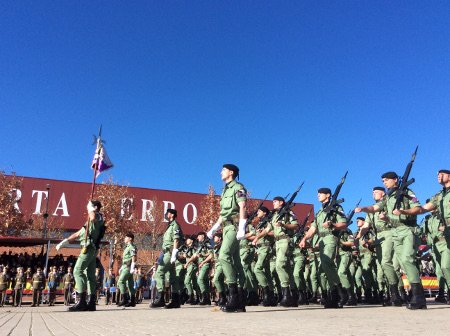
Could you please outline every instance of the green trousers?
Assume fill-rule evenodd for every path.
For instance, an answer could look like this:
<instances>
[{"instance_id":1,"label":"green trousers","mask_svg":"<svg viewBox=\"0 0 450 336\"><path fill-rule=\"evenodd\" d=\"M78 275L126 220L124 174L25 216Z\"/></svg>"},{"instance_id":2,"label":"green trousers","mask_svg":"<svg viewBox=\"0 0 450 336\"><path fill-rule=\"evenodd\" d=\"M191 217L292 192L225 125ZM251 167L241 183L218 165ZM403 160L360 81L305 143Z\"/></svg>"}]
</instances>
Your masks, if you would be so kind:
<instances>
[{"instance_id":1,"label":"green trousers","mask_svg":"<svg viewBox=\"0 0 450 336\"><path fill-rule=\"evenodd\" d=\"M374 281L373 275L372 264L373 259L372 252L364 252L360 254L360 255L362 270L362 274L364 281L364 287L367 289L373 289L375 284Z\"/></svg>"},{"instance_id":2,"label":"green trousers","mask_svg":"<svg viewBox=\"0 0 450 336\"><path fill-rule=\"evenodd\" d=\"M352 277L349 269L351 261L351 252L347 251L344 251L340 250L338 254L337 260L338 266L338 274L343 287L349 289L352 287Z\"/></svg>"},{"instance_id":3,"label":"green trousers","mask_svg":"<svg viewBox=\"0 0 450 336\"><path fill-rule=\"evenodd\" d=\"M328 282L329 288L332 289L340 284L340 281L335 260L336 254L337 238L333 235L329 235L322 238L319 242L320 260L321 266L320 266L322 273L324 273ZM322 280L322 290L324 285Z\"/></svg>"},{"instance_id":4,"label":"green trousers","mask_svg":"<svg viewBox=\"0 0 450 336\"><path fill-rule=\"evenodd\" d=\"M281 292L281 285L280 280L278 274L276 270L276 256L272 250L272 256L271 254L269 264L271 277L272 279L272 283L274 290L277 294L280 294Z\"/></svg>"},{"instance_id":5,"label":"green trousers","mask_svg":"<svg viewBox=\"0 0 450 336\"><path fill-rule=\"evenodd\" d=\"M179 287L180 291L181 291L185 288L184 284L185 276L187 271L184 267L185 264L181 263L178 261L176 261L175 263L176 277L177 281L178 279Z\"/></svg>"},{"instance_id":6,"label":"green trousers","mask_svg":"<svg viewBox=\"0 0 450 336\"><path fill-rule=\"evenodd\" d=\"M165 276L167 272L169 275L169 282L172 289L172 293L179 293L180 288L179 287L179 281L176 275L175 264L170 263L171 256L171 252L169 251L164 253L161 263L158 266L157 271L155 275L156 285L158 292L163 292L165 285Z\"/></svg>"},{"instance_id":7,"label":"green trousers","mask_svg":"<svg viewBox=\"0 0 450 336\"><path fill-rule=\"evenodd\" d=\"M195 294L194 293L194 289L196 292L199 291L199 287L197 281L197 276L196 274L198 270L198 268L197 264L192 264L192 263L188 265L184 283L189 295Z\"/></svg>"},{"instance_id":8,"label":"green trousers","mask_svg":"<svg viewBox=\"0 0 450 336\"><path fill-rule=\"evenodd\" d=\"M449 245L450 247L450 238L448 238L448 241L440 241L436 242L433 246L433 251L435 256L436 262L436 270L438 265L447 285L450 284L450 250Z\"/></svg>"},{"instance_id":9,"label":"green trousers","mask_svg":"<svg viewBox=\"0 0 450 336\"><path fill-rule=\"evenodd\" d=\"M389 285L396 285L399 281L397 272L394 267L394 241L392 237L392 230L386 230L388 231L379 232L377 236L379 244L376 246L376 250L377 258L386 277L388 281Z\"/></svg>"},{"instance_id":10,"label":"green trousers","mask_svg":"<svg viewBox=\"0 0 450 336\"><path fill-rule=\"evenodd\" d=\"M199 270L199 272L197 280L198 285L200 289L201 293L210 293L209 275L210 265L209 263L205 263Z\"/></svg>"},{"instance_id":11,"label":"green trousers","mask_svg":"<svg viewBox=\"0 0 450 336\"><path fill-rule=\"evenodd\" d=\"M293 276L296 288L301 291L305 291L306 289L306 283L304 273L305 273L306 261L306 257L302 252L300 248L294 248L293 255L293 261L294 265L293 270Z\"/></svg>"},{"instance_id":12,"label":"green trousers","mask_svg":"<svg viewBox=\"0 0 450 336\"><path fill-rule=\"evenodd\" d=\"M121 270L117 284L122 294L126 294L126 290L127 288L129 293L132 297L135 293L133 277L133 274L130 273L130 267L125 265L123 265Z\"/></svg>"},{"instance_id":13,"label":"green trousers","mask_svg":"<svg viewBox=\"0 0 450 336\"><path fill-rule=\"evenodd\" d=\"M394 241L394 248L402 268L405 272L408 279L411 284L421 283L419 271L416 262L416 256L420 241L418 237L415 233L415 228L402 225L393 230L392 236Z\"/></svg>"},{"instance_id":14,"label":"green trousers","mask_svg":"<svg viewBox=\"0 0 450 336\"><path fill-rule=\"evenodd\" d=\"M234 225L229 224L223 227L223 236L222 245L219 256L219 260L222 266L226 281L228 285L233 284L238 284L239 287L243 288L245 284L245 277L240 257L239 242L236 237L237 230Z\"/></svg>"},{"instance_id":15,"label":"green trousers","mask_svg":"<svg viewBox=\"0 0 450 336\"><path fill-rule=\"evenodd\" d=\"M222 267L221 267L220 263L216 263L214 274L213 282L217 292L222 293L226 291L225 283L225 279Z\"/></svg>"},{"instance_id":16,"label":"green trousers","mask_svg":"<svg viewBox=\"0 0 450 336\"><path fill-rule=\"evenodd\" d=\"M88 294L96 293L96 280L95 276L96 262L96 249L91 244L87 249L86 253L81 252L78 258L74 267L73 274L76 282L75 288L78 293L88 292Z\"/></svg>"},{"instance_id":17,"label":"green trousers","mask_svg":"<svg viewBox=\"0 0 450 336\"><path fill-rule=\"evenodd\" d=\"M276 256L276 271L278 275L280 282L281 287L288 287L290 284L290 277L291 269L290 265L291 249L289 246L289 239L283 239L275 242Z\"/></svg>"},{"instance_id":18,"label":"green trousers","mask_svg":"<svg viewBox=\"0 0 450 336\"><path fill-rule=\"evenodd\" d=\"M250 248L240 248L240 257L245 277L245 283L244 288L248 291L256 291L257 289L257 280L254 273L252 268L252 264L254 260L254 249Z\"/></svg>"},{"instance_id":19,"label":"green trousers","mask_svg":"<svg viewBox=\"0 0 450 336\"><path fill-rule=\"evenodd\" d=\"M268 286L270 290L273 290L273 282L271 276L270 268L271 248L270 246L259 246L257 250L257 259L256 263L254 267L254 271L258 284L263 288Z\"/></svg>"}]
</instances>

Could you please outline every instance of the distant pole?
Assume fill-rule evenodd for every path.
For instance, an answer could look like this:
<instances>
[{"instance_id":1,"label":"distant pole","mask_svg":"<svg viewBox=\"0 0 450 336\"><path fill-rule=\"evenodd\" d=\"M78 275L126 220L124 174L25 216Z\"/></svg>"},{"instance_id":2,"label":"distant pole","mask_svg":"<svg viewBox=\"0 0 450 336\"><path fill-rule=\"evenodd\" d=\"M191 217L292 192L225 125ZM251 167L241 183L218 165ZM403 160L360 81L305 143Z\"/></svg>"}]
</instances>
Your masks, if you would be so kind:
<instances>
[{"instance_id":1,"label":"distant pole","mask_svg":"<svg viewBox=\"0 0 450 336\"><path fill-rule=\"evenodd\" d=\"M47 226L48 214L49 196L50 185L48 183L46 186L47 192L46 207L45 212L43 215L44 220L43 237L45 240L47 237Z\"/></svg>"}]
</instances>

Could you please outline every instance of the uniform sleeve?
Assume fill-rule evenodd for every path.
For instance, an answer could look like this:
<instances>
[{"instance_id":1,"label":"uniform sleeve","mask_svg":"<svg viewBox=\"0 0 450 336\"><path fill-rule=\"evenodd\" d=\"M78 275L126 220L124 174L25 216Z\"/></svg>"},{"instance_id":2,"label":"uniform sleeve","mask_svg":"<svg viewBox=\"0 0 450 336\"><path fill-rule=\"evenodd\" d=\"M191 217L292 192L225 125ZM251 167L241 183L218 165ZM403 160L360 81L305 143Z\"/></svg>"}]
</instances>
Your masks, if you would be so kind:
<instances>
[{"instance_id":1,"label":"uniform sleeve","mask_svg":"<svg viewBox=\"0 0 450 336\"><path fill-rule=\"evenodd\" d=\"M130 248L130 254L132 257L137 255L137 247L135 245L131 245L133 246Z\"/></svg>"},{"instance_id":2,"label":"uniform sleeve","mask_svg":"<svg viewBox=\"0 0 450 336\"><path fill-rule=\"evenodd\" d=\"M369 225L373 226L373 224L374 224L371 216L368 215L370 214L366 214L364 221L364 222L369 224Z\"/></svg>"},{"instance_id":3,"label":"uniform sleeve","mask_svg":"<svg viewBox=\"0 0 450 336\"><path fill-rule=\"evenodd\" d=\"M299 226L298 225L298 220L296 214L291 211L290 210L289 223L291 224Z\"/></svg>"},{"instance_id":4,"label":"uniform sleeve","mask_svg":"<svg viewBox=\"0 0 450 336\"><path fill-rule=\"evenodd\" d=\"M344 211L342 207L339 207L338 210L339 210L336 215L336 223L347 223L347 220L345 216L343 215Z\"/></svg>"},{"instance_id":5,"label":"uniform sleeve","mask_svg":"<svg viewBox=\"0 0 450 336\"><path fill-rule=\"evenodd\" d=\"M239 184L237 184L236 191L236 199L237 203L244 202L247 200L247 192L243 185Z\"/></svg>"},{"instance_id":6,"label":"uniform sleeve","mask_svg":"<svg viewBox=\"0 0 450 336\"><path fill-rule=\"evenodd\" d=\"M412 190L408 190L408 199L410 208L415 208L413 207L421 206L421 205L417 197L413 191Z\"/></svg>"},{"instance_id":7,"label":"uniform sleeve","mask_svg":"<svg viewBox=\"0 0 450 336\"><path fill-rule=\"evenodd\" d=\"M318 226L317 223L317 216L315 216L314 221L310 223L312 224L309 226L316 228L316 230Z\"/></svg>"},{"instance_id":8,"label":"uniform sleeve","mask_svg":"<svg viewBox=\"0 0 450 336\"><path fill-rule=\"evenodd\" d=\"M177 223L174 225L173 232L173 239L180 239L181 232L180 227Z\"/></svg>"},{"instance_id":9,"label":"uniform sleeve","mask_svg":"<svg viewBox=\"0 0 450 336\"><path fill-rule=\"evenodd\" d=\"M436 209L439 209L440 203L440 193L435 194L430 200L430 204L431 202L435 208L436 206Z\"/></svg>"},{"instance_id":10,"label":"uniform sleeve","mask_svg":"<svg viewBox=\"0 0 450 336\"><path fill-rule=\"evenodd\" d=\"M273 231L274 229L273 223L271 222L269 222L266 227L265 229L267 233L269 233Z\"/></svg>"},{"instance_id":11,"label":"uniform sleeve","mask_svg":"<svg viewBox=\"0 0 450 336\"><path fill-rule=\"evenodd\" d=\"M387 198L385 195L380 201L375 204L375 205L379 207L380 210L383 210L386 206Z\"/></svg>"}]
</instances>

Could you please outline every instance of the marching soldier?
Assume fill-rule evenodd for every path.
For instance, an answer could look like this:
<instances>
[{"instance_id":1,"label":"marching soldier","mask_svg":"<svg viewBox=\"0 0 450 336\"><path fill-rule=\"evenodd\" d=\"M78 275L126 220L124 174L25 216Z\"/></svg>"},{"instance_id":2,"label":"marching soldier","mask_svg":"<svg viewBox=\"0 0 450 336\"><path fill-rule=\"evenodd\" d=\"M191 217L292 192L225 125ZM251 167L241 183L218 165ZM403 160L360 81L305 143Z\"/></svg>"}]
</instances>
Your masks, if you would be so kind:
<instances>
[{"instance_id":1,"label":"marching soldier","mask_svg":"<svg viewBox=\"0 0 450 336\"><path fill-rule=\"evenodd\" d=\"M346 219L341 206L336 209L330 217L324 210L330 201L332 192L329 188L320 188L318 191L318 200L322 203L322 207L315 216L310 228L300 243L300 247L303 248L306 246L306 241L316 234L320 237L319 243L320 257L320 269L326 276L330 289L330 295L326 297L325 308L342 308L344 304L348 301L348 297L347 293L343 288L338 273L335 261L337 244L337 237L333 234L333 230L346 230ZM325 284L322 284L322 291L325 291Z\"/></svg>"},{"instance_id":2,"label":"marching soldier","mask_svg":"<svg viewBox=\"0 0 450 336\"><path fill-rule=\"evenodd\" d=\"M186 239L186 244L187 248L185 253L184 253L186 261L183 267L186 269L186 273L185 277L184 284L187 290L189 297L188 303L191 305L196 305L199 303L199 289L197 281L197 273L198 269L197 260L195 256L194 242L195 238L194 236L187 236ZM196 293L198 297L196 299L194 292Z\"/></svg>"},{"instance_id":3,"label":"marching soldier","mask_svg":"<svg viewBox=\"0 0 450 336\"><path fill-rule=\"evenodd\" d=\"M151 303L151 308L162 307L169 309L176 308L180 308L180 294L179 281L176 276L175 264L174 264L177 258L178 251L178 247L181 246L180 241L182 234L180 226L176 220L177 212L175 209L167 209L165 216L169 223L163 237L163 258L161 258L157 271L155 275L157 290L157 298ZM169 273L169 279L172 290L172 295L171 302L167 305L165 305L164 294L164 281L166 273Z\"/></svg>"},{"instance_id":4,"label":"marching soldier","mask_svg":"<svg viewBox=\"0 0 450 336\"><path fill-rule=\"evenodd\" d=\"M273 199L274 210L271 221L264 231L259 234L255 239L257 244L258 240L273 231L274 235L276 252L276 270L281 283L282 299L279 305L286 307L297 305L298 297L294 288L290 289L289 286L293 277L290 263L290 259L293 251L289 241L298 227L298 223L295 214L291 211L281 218L279 216L279 212L283 207L285 200L280 196L278 196ZM290 295L294 293L294 298Z\"/></svg>"},{"instance_id":5,"label":"marching soldier","mask_svg":"<svg viewBox=\"0 0 450 336\"><path fill-rule=\"evenodd\" d=\"M64 288L64 305L69 306L71 301L72 289L73 289L75 285L75 281L74 277L72 273L72 267L69 266L67 272L64 276L62 282L63 280Z\"/></svg>"},{"instance_id":6,"label":"marching soldier","mask_svg":"<svg viewBox=\"0 0 450 336\"><path fill-rule=\"evenodd\" d=\"M257 260L254 268L254 272L259 285L263 290L263 306L277 306L277 300L274 295L274 289L270 269L270 261L272 253L272 246L274 242L273 235L273 231L257 239L269 223L269 212L268 208L261 206L257 213L257 217L259 220L255 234L255 237L252 241L252 245L257 248Z\"/></svg>"},{"instance_id":7,"label":"marching soldier","mask_svg":"<svg viewBox=\"0 0 450 336\"><path fill-rule=\"evenodd\" d=\"M210 297L209 274L210 268L210 264L213 258L213 252L207 241L205 240L206 236L205 232L200 232L197 236L199 246L196 253L196 257L197 259L199 272L197 280L200 288L200 292L201 298L199 305L210 305L211 303Z\"/></svg>"},{"instance_id":8,"label":"marching soldier","mask_svg":"<svg viewBox=\"0 0 450 336\"><path fill-rule=\"evenodd\" d=\"M69 311L96 311L96 281L95 277L96 257L101 240L105 232L106 228L103 215L99 212L102 206L98 200L93 200L88 203L87 208L89 220L81 229L59 243L55 248L58 250L67 245L73 240L80 239L81 252L77 259L74 269L74 274L76 286L76 290L79 295L79 300L77 304L69 308ZM90 295L88 303L87 301L87 291ZM90 231L86 232L88 227Z\"/></svg>"},{"instance_id":9,"label":"marching soldier","mask_svg":"<svg viewBox=\"0 0 450 336\"><path fill-rule=\"evenodd\" d=\"M6 292L9 286L10 278L8 274L8 270L7 266L4 266L0 274L0 307L3 307L6 300L7 293Z\"/></svg>"},{"instance_id":10,"label":"marching soldier","mask_svg":"<svg viewBox=\"0 0 450 336\"><path fill-rule=\"evenodd\" d=\"M357 306L357 299L355 295L353 278L350 273L350 265L352 261L352 253L354 245L354 239L353 234L350 229L347 228L347 230L340 231L339 243L338 262L338 273L343 287L347 292L349 299L346 305L351 306Z\"/></svg>"},{"instance_id":11,"label":"marching soldier","mask_svg":"<svg viewBox=\"0 0 450 336\"><path fill-rule=\"evenodd\" d=\"M244 288L247 293L247 299L246 303L250 306L259 305L259 297L257 292L258 288L257 281L253 270L252 265L255 259L255 249L251 242L254 238L255 229L254 229L253 225L247 225L246 229L246 233L244 239L240 240L239 244L240 252L241 263L243 267L245 278L245 284Z\"/></svg>"},{"instance_id":12,"label":"marching soldier","mask_svg":"<svg viewBox=\"0 0 450 336\"><path fill-rule=\"evenodd\" d=\"M42 291L45 287L45 278L42 272L41 268L37 268L37 272L33 275L32 280L32 287L33 291L32 298L32 303L31 307L39 306L41 301L42 295Z\"/></svg>"},{"instance_id":13,"label":"marching soldier","mask_svg":"<svg viewBox=\"0 0 450 336\"><path fill-rule=\"evenodd\" d=\"M133 276L134 282L135 291L136 303L140 303L142 300L143 291L144 281L144 275L143 275L141 267L139 267Z\"/></svg>"},{"instance_id":14,"label":"marching soldier","mask_svg":"<svg viewBox=\"0 0 450 336\"><path fill-rule=\"evenodd\" d=\"M215 233L214 236L214 275L213 282L217 292L219 293L219 299L217 302L217 306L225 306L226 302L226 297L225 280L223 270L219 260L220 251L222 242L222 233Z\"/></svg>"},{"instance_id":15,"label":"marching soldier","mask_svg":"<svg viewBox=\"0 0 450 336\"><path fill-rule=\"evenodd\" d=\"M373 232L369 229L359 240L359 254L362 270L362 276L364 279L364 300L366 304L371 304L375 303L375 299L373 294L375 287L375 283L372 270L373 254L369 246L374 242L374 237ZM364 224L364 217L357 217L357 227L361 229Z\"/></svg>"},{"instance_id":16,"label":"marching soldier","mask_svg":"<svg viewBox=\"0 0 450 336\"><path fill-rule=\"evenodd\" d=\"M21 306L23 293L23 290L25 286L26 280L22 267L19 267L18 270L17 274L15 278L14 295L14 300L13 305L16 307Z\"/></svg>"},{"instance_id":17,"label":"marching soldier","mask_svg":"<svg viewBox=\"0 0 450 336\"><path fill-rule=\"evenodd\" d=\"M236 181L239 176L239 168L233 164L224 164L221 173L221 179L226 183L221 195L220 206L220 217L208 233L210 240L223 224L223 238L221 251L219 258L229 290L229 298L225 307L221 308L225 312L245 312L245 300L243 290L245 283L245 278L243 269L240 258L239 244L238 240L244 239L245 235L246 217L246 210L247 192L245 188L241 183Z\"/></svg>"},{"instance_id":18,"label":"marching soldier","mask_svg":"<svg viewBox=\"0 0 450 336\"><path fill-rule=\"evenodd\" d=\"M397 201L398 186L398 175L394 172L388 172L382 175L383 184L389 191L383 198L374 205L370 206L356 208L355 212L364 212L369 213L384 212L385 214L382 219L386 220L393 229L392 234L395 251L411 285L412 298L410 302L407 306L408 309L426 309L426 301L420 277L419 271L416 265L415 261L419 240L417 236L417 214L420 213L422 208L416 196L412 190L407 189L407 194L402 200L401 205L402 209L395 209L395 205ZM394 287L392 289L395 295L396 295Z\"/></svg>"},{"instance_id":19,"label":"marching soldier","mask_svg":"<svg viewBox=\"0 0 450 336\"><path fill-rule=\"evenodd\" d=\"M431 198L429 202L422 206L397 210L400 215L415 216L415 215L431 211L436 211L438 219L432 227L429 226L429 230L432 232L433 242L433 250L444 277L448 286L450 283L450 247L449 249L450 240L450 170L442 169L438 173L438 183L442 186L442 190L440 191ZM409 304L417 308L423 308L424 305L419 294L421 287L411 283L411 287L413 294L413 298ZM447 291L447 303L450 304L449 293ZM423 287L421 293L423 296ZM413 300L417 297L416 301ZM407 272L408 280L409 276Z\"/></svg>"},{"instance_id":20,"label":"marching soldier","mask_svg":"<svg viewBox=\"0 0 450 336\"><path fill-rule=\"evenodd\" d=\"M133 242L134 242L134 233L127 233L124 239L126 245L123 254L122 261L122 265L119 272L118 286L121 293L120 298L120 302L117 306L134 307L136 306L135 290L133 282L133 275L135 271L135 265L137 258L137 249ZM130 300L128 300L127 295L127 290L130 297Z\"/></svg>"}]
</instances>

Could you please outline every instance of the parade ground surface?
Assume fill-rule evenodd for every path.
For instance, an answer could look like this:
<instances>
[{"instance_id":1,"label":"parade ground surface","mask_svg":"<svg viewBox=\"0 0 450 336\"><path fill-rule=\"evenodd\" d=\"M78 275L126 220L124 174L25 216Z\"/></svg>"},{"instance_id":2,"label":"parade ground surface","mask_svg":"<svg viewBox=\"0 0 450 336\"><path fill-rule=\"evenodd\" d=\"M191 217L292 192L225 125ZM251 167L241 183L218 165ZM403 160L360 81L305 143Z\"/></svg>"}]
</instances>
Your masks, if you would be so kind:
<instances>
[{"instance_id":1,"label":"parade ground surface","mask_svg":"<svg viewBox=\"0 0 450 336\"><path fill-rule=\"evenodd\" d=\"M450 306L430 303L427 310L410 311L405 308L370 306L347 307L343 309L324 309L320 306L313 305L296 308L282 308L248 307L247 313L224 313L212 306L184 306L180 309L171 310L161 309L149 309L145 302L133 308L122 309L116 306L99 305L96 312L68 313L63 305L51 307L44 306L33 308L26 306L15 308L8 306L0 308L0 335L110 335L259 335L434 335L449 335L450 323Z\"/></svg>"}]
</instances>

